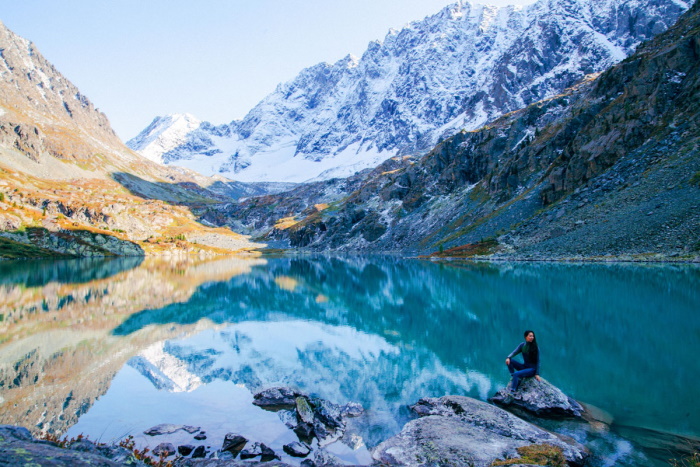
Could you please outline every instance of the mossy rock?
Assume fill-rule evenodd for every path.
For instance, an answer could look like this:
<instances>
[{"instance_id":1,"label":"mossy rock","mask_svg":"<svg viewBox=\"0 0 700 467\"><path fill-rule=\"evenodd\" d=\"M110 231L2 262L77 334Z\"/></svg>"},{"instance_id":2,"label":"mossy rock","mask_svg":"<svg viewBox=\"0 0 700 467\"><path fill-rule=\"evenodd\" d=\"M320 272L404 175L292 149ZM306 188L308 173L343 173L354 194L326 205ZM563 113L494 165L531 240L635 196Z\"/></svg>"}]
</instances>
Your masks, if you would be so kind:
<instances>
[{"instance_id":1,"label":"mossy rock","mask_svg":"<svg viewBox=\"0 0 700 467\"><path fill-rule=\"evenodd\" d=\"M521 465L525 464L555 467L566 467L568 464L561 448L548 444L534 444L525 446L515 449L521 457L494 461L490 466L517 465Z\"/></svg>"}]
</instances>

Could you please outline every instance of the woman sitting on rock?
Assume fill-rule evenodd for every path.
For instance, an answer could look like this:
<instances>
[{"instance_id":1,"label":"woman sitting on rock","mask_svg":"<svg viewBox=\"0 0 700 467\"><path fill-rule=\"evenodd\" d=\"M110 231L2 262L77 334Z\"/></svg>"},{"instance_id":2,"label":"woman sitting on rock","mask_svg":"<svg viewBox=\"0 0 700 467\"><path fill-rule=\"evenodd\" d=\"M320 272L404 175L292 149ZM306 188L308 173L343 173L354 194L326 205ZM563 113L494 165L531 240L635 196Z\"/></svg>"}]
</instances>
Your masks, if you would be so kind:
<instances>
[{"instance_id":1,"label":"woman sitting on rock","mask_svg":"<svg viewBox=\"0 0 700 467\"><path fill-rule=\"evenodd\" d=\"M519 344L513 352L507 357L505 361L512 376L511 391L514 393L517 389L522 378L535 376L538 381L540 381L539 372L539 350L534 332L527 329L524 333L525 341ZM511 359L515 356L522 352L524 363Z\"/></svg>"}]
</instances>

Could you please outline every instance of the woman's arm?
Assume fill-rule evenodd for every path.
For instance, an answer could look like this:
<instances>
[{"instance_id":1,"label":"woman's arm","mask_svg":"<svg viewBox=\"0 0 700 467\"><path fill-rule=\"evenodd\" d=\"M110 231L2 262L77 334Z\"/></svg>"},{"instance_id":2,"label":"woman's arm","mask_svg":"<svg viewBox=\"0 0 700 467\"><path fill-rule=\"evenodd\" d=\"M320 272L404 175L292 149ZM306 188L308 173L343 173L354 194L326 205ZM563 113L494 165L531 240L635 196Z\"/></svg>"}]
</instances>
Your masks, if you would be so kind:
<instances>
[{"instance_id":1,"label":"woman's arm","mask_svg":"<svg viewBox=\"0 0 700 467\"><path fill-rule=\"evenodd\" d=\"M515 350L514 350L509 354L507 358L509 359L513 357L522 352L522 349L525 343L524 341L517 346Z\"/></svg>"}]
</instances>

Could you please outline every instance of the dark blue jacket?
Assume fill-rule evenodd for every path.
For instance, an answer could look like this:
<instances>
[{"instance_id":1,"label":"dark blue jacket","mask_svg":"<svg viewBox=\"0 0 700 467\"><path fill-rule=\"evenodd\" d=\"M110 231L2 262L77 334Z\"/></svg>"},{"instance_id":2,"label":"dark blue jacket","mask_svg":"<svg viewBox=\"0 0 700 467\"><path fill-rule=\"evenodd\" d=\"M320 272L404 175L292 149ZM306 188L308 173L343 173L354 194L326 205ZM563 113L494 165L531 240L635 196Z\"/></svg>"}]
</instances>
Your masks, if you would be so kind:
<instances>
[{"instance_id":1,"label":"dark blue jacket","mask_svg":"<svg viewBox=\"0 0 700 467\"><path fill-rule=\"evenodd\" d=\"M531 368L535 368L535 374L539 376L539 368L540 364L539 353L539 348L536 353L534 352L523 352L523 348L527 342L521 342L516 348L507 358L512 358L518 354L522 352L525 366Z\"/></svg>"}]
</instances>

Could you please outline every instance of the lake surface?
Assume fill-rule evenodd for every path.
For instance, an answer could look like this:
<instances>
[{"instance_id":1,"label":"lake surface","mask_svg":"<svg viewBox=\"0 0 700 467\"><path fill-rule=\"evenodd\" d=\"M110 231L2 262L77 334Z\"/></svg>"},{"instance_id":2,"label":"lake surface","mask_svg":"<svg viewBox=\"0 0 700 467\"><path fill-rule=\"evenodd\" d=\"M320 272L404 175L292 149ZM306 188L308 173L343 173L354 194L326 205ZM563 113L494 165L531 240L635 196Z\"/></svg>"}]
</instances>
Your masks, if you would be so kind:
<instances>
[{"instance_id":1,"label":"lake surface","mask_svg":"<svg viewBox=\"0 0 700 467\"><path fill-rule=\"evenodd\" d=\"M162 422L200 426L209 438L201 443L217 450L226 432L236 432L272 447L286 462L300 462L282 453L282 445L297 439L276 414L251 405L253 393L270 386L285 385L336 403L359 402L367 412L350 423L349 436L326 449L348 463L370 463L369 449L399 431L411 415L406 407L424 396L465 395L485 400L509 381L504 359L521 340L524 329L535 329L541 347L541 375L574 398L610 414L612 425L546 421L546 427L575 437L594 451L593 465L663 465L677 439L671 434L700 437L700 410L698 386L700 335L700 267L692 265L503 263L437 263L392 257L347 257L301 256L277 258L220 258L215 260L139 258L45 261L0 262L0 422L75 436L80 433L107 442L132 434L139 445L153 447L164 439L143 435L143 431ZM197 445L191 434L180 431L167 440Z\"/></svg>"}]
</instances>

